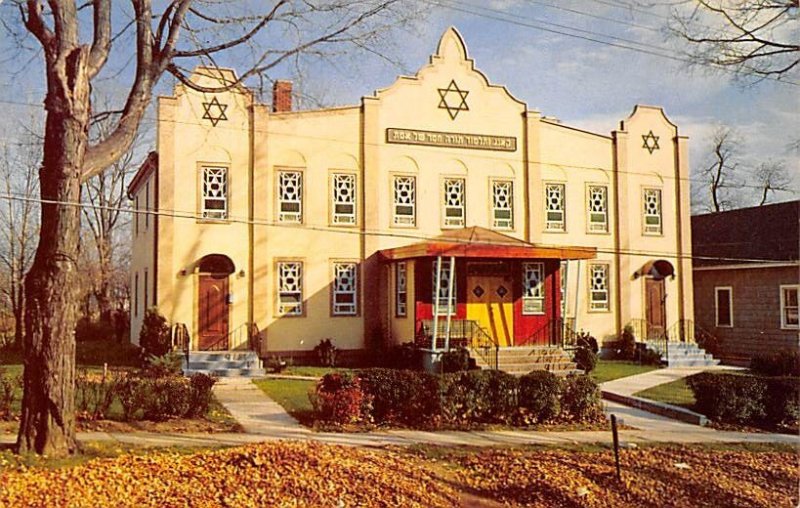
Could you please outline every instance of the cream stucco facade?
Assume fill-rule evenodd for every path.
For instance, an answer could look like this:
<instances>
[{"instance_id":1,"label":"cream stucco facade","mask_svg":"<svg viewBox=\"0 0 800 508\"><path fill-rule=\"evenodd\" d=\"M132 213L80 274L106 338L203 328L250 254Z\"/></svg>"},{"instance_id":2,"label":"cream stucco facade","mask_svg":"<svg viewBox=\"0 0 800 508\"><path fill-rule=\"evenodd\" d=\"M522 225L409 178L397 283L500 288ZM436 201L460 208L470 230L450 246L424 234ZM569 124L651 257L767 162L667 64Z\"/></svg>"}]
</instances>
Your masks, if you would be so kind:
<instances>
[{"instance_id":1,"label":"cream stucco facade","mask_svg":"<svg viewBox=\"0 0 800 508\"><path fill-rule=\"evenodd\" d=\"M415 244L456 229L477 226L544 248L583 247L595 249L590 259L562 259L563 315L575 329L589 331L601 340L614 339L625 325L649 320L647 282L655 276L663 287L661 327L675 329L693 318L687 143L660 108L640 105L607 136L575 129L531 110L504 87L491 84L468 57L465 44L455 28L447 30L435 53L414 77L400 77L394 84L363 98L360 105L314 111L273 111L243 88L210 95L178 84L173 96L158 98L157 149L131 185L130 194L140 212L149 207L153 215L139 214L133 236L132 283L132 340L136 342L145 309L154 306L171 322L186 324L195 348L204 349L200 336L208 326L209 313L225 321L226 348L246 348L251 322L260 330L262 354L310 350L325 337L343 349L359 349L375 342L402 342L414 339L423 302L410 296L405 316L399 314L396 269L380 252ZM197 85L212 87L235 79L234 71L199 68L192 78ZM405 264L405 294L413 295L429 265L413 260ZM456 185L455 213L451 216L443 201L446 185ZM591 287L595 267L605 266L605 287ZM224 258L226 264L213 280L204 277L204 270ZM398 202L398 188L413 181L410 202ZM214 303L211 291L225 291L224 304ZM333 189L340 183L349 189L342 194ZM336 273L348 273L339 286Z\"/></svg>"}]
</instances>

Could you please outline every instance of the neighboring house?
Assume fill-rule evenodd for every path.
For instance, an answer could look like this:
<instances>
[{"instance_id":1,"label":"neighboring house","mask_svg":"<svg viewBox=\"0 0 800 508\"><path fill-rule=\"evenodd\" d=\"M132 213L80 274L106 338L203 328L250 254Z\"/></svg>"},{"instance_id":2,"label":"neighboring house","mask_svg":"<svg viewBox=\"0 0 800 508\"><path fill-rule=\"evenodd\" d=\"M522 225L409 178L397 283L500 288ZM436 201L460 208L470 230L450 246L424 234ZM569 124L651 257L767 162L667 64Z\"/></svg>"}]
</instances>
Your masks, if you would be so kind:
<instances>
[{"instance_id":1,"label":"neighboring house","mask_svg":"<svg viewBox=\"0 0 800 508\"><path fill-rule=\"evenodd\" d=\"M423 333L446 336L448 311L451 334L474 328L500 346L559 344L566 320L572 329L591 331L600 341L615 339L627 323L645 323L641 329L682 338L693 320L687 141L658 107L640 106L609 135L587 132L542 116L476 70L459 33L451 28L443 34L435 55L414 77L401 77L392 85L363 98L359 105L308 111L291 111L291 82L276 81L272 107L258 103L247 88L209 95L178 83L172 96L158 98L157 148L132 181L128 192L138 211L133 228L131 340L137 340L145 309L155 307L174 325L186 326L194 350L247 348L257 325L261 354L303 354L327 337L343 350L364 350L368 345L409 342ZM191 82L206 87L237 81L233 70L198 68ZM440 315L441 327L431 327L433 315Z\"/></svg>"},{"instance_id":2,"label":"neighboring house","mask_svg":"<svg viewBox=\"0 0 800 508\"><path fill-rule=\"evenodd\" d=\"M691 220L694 256L695 315L698 325L721 341L719 357L726 363L746 365L755 353L775 352L785 348L797 351L800 339L798 321L798 288L800 284L800 237L798 233L800 200L748 208L693 216Z\"/></svg>"}]
</instances>

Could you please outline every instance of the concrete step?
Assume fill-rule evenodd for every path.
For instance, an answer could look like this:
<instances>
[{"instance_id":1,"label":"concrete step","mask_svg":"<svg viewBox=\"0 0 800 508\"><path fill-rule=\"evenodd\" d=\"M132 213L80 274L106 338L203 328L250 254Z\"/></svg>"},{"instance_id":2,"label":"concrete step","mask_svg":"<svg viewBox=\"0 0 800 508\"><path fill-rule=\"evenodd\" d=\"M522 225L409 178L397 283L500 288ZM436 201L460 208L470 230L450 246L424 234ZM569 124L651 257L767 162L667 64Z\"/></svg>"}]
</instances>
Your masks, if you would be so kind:
<instances>
[{"instance_id":1,"label":"concrete step","mask_svg":"<svg viewBox=\"0 0 800 508\"><path fill-rule=\"evenodd\" d=\"M237 361L254 359L257 360L259 355L252 351L192 351L189 355L190 361Z\"/></svg>"},{"instance_id":2,"label":"concrete step","mask_svg":"<svg viewBox=\"0 0 800 508\"><path fill-rule=\"evenodd\" d=\"M188 365L188 369L212 370L217 369L244 368L261 368L260 361L257 359L251 359L239 361L196 361L192 360Z\"/></svg>"},{"instance_id":3,"label":"concrete step","mask_svg":"<svg viewBox=\"0 0 800 508\"><path fill-rule=\"evenodd\" d=\"M183 373L187 376L199 373L225 378L232 377L238 377L257 378L266 376L266 371L261 368L231 368L227 369L186 369Z\"/></svg>"},{"instance_id":4,"label":"concrete step","mask_svg":"<svg viewBox=\"0 0 800 508\"><path fill-rule=\"evenodd\" d=\"M697 359L670 359L668 363L668 367L695 367L714 366L719 364L721 360L713 359L715 360Z\"/></svg>"}]
</instances>

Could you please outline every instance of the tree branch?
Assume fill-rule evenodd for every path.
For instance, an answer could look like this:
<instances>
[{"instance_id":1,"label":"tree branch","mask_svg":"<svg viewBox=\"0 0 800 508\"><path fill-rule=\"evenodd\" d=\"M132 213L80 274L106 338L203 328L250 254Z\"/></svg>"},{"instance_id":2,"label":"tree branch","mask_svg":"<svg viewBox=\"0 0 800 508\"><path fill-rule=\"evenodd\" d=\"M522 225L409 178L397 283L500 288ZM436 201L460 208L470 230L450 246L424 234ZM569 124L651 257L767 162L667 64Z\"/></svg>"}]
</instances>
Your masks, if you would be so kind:
<instances>
[{"instance_id":1,"label":"tree branch","mask_svg":"<svg viewBox=\"0 0 800 508\"><path fill-rule=\"evenodd\" d=\"M111 4L110 0L93 0L93 14L94 36L89 56L87 72L90 80L94 77L104 65L108 57L111 41Z\"/></svg>"}]
</instances>

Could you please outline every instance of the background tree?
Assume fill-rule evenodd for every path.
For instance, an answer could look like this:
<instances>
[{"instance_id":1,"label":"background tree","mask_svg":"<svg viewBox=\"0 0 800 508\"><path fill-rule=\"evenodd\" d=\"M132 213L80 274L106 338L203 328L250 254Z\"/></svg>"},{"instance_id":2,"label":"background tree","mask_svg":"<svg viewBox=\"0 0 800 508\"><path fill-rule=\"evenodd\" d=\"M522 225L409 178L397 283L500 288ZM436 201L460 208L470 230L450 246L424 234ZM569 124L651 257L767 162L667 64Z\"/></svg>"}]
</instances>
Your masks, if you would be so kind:
<instances>
[{"instance_id":1,"label":"background tree","mask_svg":"<svg viewBox=\"0 0 800 508\"><path fill-rule=\"evenodd\" d=\"M716 127L710 137L710 153L707 160L699 170L699 179L706 183L694 187L693 199L695 207L703 211L717 212L732 208L741 203L741 193L737 194L733 189L741 189L741 183L737 172L740 164L739 156L740 139L736 132L729 127L720 125Z\"/></svg>"},{"instance_id":2,"label":"background tree","mask_svg":"<svg viewBox=\"0 0 800 508\"><path fill-rule=\"evenodd\" d=\"M46 82L44 155L39 174L41 224L38 247L25 283L24 390L17 451L62 455L75 450L74 393L75 329L77 305L75 281L79 266L80 212L81 184L112 166L132 145L157 83L167 73L194 90L212 93L240 85L247 78L266 77L279 64L306 52L328 53L349 48L374 48L402 23L417 16L412 2L395 0L318 0L261 2L244 0L214 1L174 0L162 3L164 10L154 9L151 0L129 0L118 15L113 16L111 0L61 1L17 0L23 26L40 44ZM95 142L88 135L93 112L91 87L98 84L114 47L119 58L136 62L125 99L108 134ZM213 88L199 87L189 79L189 70L196 64L214 65L227 52L251 62L237 80ZM135 33L131 44L114 44L128 29Z\"/></svg>"},{"instance_id":3,"label":"background tree","mask_svg":"<svg viewBox=\"0 0 800 508\"><path fill-rule=\"evenodd\" d=\"M792 192L791 184L792 180L789 175L785 164L781 161L768 161L761 164L756 168L755 175L757 183L760 188L760 197L759 206L766 204L771 196L778 192Z\"/></svg>"}]
</instances>

